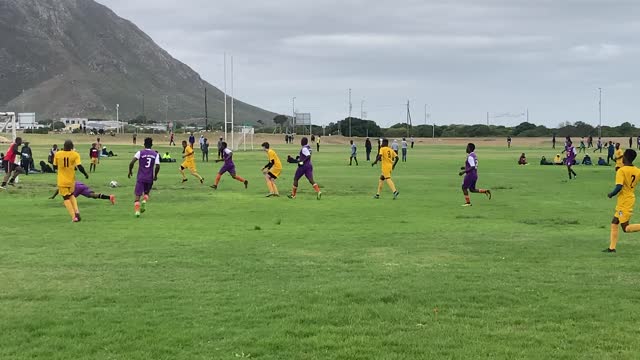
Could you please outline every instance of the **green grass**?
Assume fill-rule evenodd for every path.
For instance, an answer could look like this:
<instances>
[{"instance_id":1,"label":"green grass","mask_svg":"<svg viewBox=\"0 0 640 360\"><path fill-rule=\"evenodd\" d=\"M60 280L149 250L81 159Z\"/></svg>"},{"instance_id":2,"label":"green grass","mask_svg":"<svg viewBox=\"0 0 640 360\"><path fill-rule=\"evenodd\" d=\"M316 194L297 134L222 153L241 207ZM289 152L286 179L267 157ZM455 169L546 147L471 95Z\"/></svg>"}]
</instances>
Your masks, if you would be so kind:
<instances>
[{"instance_id":1,"label":"green grass","mask_svg":"<svg viewBox=\"0 0 640 360\"><path fill-rule=\"evenodd\" d=\"M131 146L113 146L119 157L104 160L87 182L94 190L109 192L108 181L118 180L116 207L103 200L78 199L84 221L73 225L60 201L46 199L56 187L54 175L22 176L20 185L0 194L2 212L0 250L0 359L437 359L637 359L640 355L638 298L640 242L637 235L622 233L617 254L603 254L615 201L605 198L613 186L613 168L577 166L578 180L568 182L564 167L536 165L542 153L551 158L552 150L484 148L479 141L480 186L495 189L492 201L472 193L473 208L463 208L458 173L465 156L463 147L446 146L417 148L409 153L409 163L400 163L393 176L401 196L394 202L387 187L379 200L373 200L379 173L361 158L360 167L347 166L348 146L325 146L314 158L316 180L323 189L323 200L317 201L309 184L302 182L297 200L262 197L268 192L259 170L267 161L263 152L235 154L238 173L250 180L249 189L225 176L216 192L191 180L181 185L176 164L164 164L145 214L137 220L133 214L133 180L126 179L127 165L135 149ZM287 164L278 182L282 195L289 193L294 167ZM198 163L200 173L211 183L219 165ZM523 150L534 164L519 168L515 163ZM282 160L297 150L293 147L275 146ZM35 147L37 160L45 158L47 148ZM87 151L80 146L85 166Z\"/></svg>"}]
</instances>

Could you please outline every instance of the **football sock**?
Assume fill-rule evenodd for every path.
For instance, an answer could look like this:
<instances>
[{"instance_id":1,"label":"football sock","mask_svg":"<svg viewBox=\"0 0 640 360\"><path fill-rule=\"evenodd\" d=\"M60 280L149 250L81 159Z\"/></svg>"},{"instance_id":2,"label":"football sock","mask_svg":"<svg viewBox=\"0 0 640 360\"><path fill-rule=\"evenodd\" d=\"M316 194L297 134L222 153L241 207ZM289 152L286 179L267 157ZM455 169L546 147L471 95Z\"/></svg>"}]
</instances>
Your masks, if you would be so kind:
<instances>
[{"instance_id":1,"label":"football sock","mask_svg":"<svg viewBox=\"0 0 640 360\"><path fill-rule=\"evenodd\" d=\"M143 202L147 202L149 199L149 195L147 194L146 193L143 197Z\"/></svg>"},{"instance_id":2,"label":"football sock","mask_svg":"<svg viewBox=\"0 0 640 360\"><path fill-rule=\"evenodd\" d=\"M71 196L70 199L72 205L75 212L75 213L79 213L79 210L76 197L75 196Z\"/></svg>"},{"instance_id":3,"label":"football sock","mask_svg":"<svg viewBox=\"0 0 640 360\"><path fill-rule=\"evenodd\" d=\"M277 187L275 183L276 182L270 182L271 184L272 189L272 193L277 194L279 194L278 188Z\"/></svg>"},{"instance_id":4,"label":"football sock","mask_svg":"<svg viewBox=\"0 0 640 360\"><path fill-rule=\"evenodd\" d=\"M218 185L221 178L221 174L217 174L215 179L215 183L216 187Z\"/></svg>"},{"instance_id":5,"label":"football sock","mask_svg":"<svg viewBox=\"0 0 640 360\"><path fill-rule=\"evenodd\" d=\"M381 192L383 187L384 182L381 180L379 180L379 182L377 192L378 196Z\"/></svg>"},{"instance_id":6,"label":"football sock","mask_svg":"<svg viewBox=\"0 0 640 360\"><path fill-rule=\"evenodd\" d=\"M320 189L318 185L317 184L313 184L313 187L316 192L320 192Z\"/></svg>"},{"instance_id":7,"label":"football sock","mask_svg":"<svg viewBox=\"0 0 640 360\"><path fill-rule=\"evenodd\" d=\"M185 174L183 170L180 170L181 175L183 180L186 179L186 178Z\"/></svg>"},{"instance_id":8,"label":"football sock","mask_svg":"<svg viewBox=\"0 0 640 360\"><path fill-rule=\"evenodd\" d=\"M235 180L236 180L240 182L244 183L245 179L241 178L243 177L237 176L236 175Z\"/></svg>"},{"instance_id":9,"label":"football sock","mask_svg":"<svg viewBox=\"0 0 640 360\"><path fill-rule=\"evenodd\" d=\"M486 193L487 192L486 189L479 189L478 192L481 193Z\"/></svg>"},{"instance_id":10,"label":"football sock","mask_svg":"<svg viewBox=\"0 0 640 360\"><path fill-rule=\"evenodd\" d=\"M202 181L203 178L198 174L200 173L194 172L191 174L197 178Z\"/></svg>"},{"instance_id":11,"label":"football sock","mask_svg":"<svg viewBox=\"0 0 640 360\"><path fill-rule=\"evenodd\" d=\"M629 224L626 228L626 232L636 232L640 231L640 224Z\"/></svg>"},{"instance_id":12,"label":"football sock","mask_svg":"<svg viewBox=\"0 0 640 360\"><path fill-rule=\"evenodd\" d=\"M392 191L393 192L395 193L397 191L395 185L392 180L393 179L388 178L387 180L386 178L386 181L388 185Z\"/></svg>"},{"instance_id":13,"label":"football sock","mask_svg":"<svg viewBox=\"0 0 640 360\"><path fill-rule=\"evenodd\" d=\"M110 198L110 196L108 195L100 194L98 195L100 199L104 199L109 200Z\"/></svg>"},{"instance_id":14,"label":"football sock","mask_svg":"<svg viewBox=\"0 0 640 360\"><path fill-rule=\"evenodd\" d=\"M72 204L70 200L64 200L63 204L69 213L72 219L75 218L75 211Z\"/></svg>"},{"instance_id":15,"label":"football sock","mask_svg":"<svg viewBox=\"0 0 640 360\"><path fill-rule=\"evenodd\" d=\"M468 195L464 195L465 199L465 201L468 205L470 202L470 196Z\"/></svg>"},{"instance_id":16,"label":"football sock","mask_svg":"<svg viewBox=\"0 0 640 360\"><path fill-rule=\"evenodd\" d=\"M135 212L139 212L141 207L141 205L139 201L136 201L134 204L134 210Z\"/></svg>"},{"instance_id":17,"label":"football sock","mask_svg":"<svg viewBox=\"0 0 640 360\"><path fill-rule=\"evenodd\" d=\"M613 249L612 250L616 249L616 247L618 240L619 227L618 224L611 224L610 244L609 249Z\"/></svg>"},{"instance_id":18,"label":"football sock","mask_svg":"<svg viewBox=\"0 0 640 360\"><path fill-rule=\"evenodd\" d=\"M292 196L296 196L297 192L297 187L295 186L293 186L292 191Z\"/></svg>"}]
</instances>

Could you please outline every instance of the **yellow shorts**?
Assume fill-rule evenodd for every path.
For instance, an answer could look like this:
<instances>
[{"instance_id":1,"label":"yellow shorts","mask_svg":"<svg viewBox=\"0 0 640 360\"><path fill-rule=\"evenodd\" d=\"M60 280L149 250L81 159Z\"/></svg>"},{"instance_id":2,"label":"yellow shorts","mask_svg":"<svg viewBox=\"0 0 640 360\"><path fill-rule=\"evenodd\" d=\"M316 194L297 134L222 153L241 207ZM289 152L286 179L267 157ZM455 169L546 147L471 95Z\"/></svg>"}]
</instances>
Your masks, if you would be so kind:
<instances>
[{"instance_id":1,"label":"yellow shorts","mask_svg":"<svg viewBox=\"0 0 640 360\"><path fill-rule=\"evenodd\" d=\"M75 190L75 185L74 185L70 187L64 186L58 186L58 191L60 196L61 195L63 197L72 196Z\"/></svg>"},{"instance_id":2,"label":"yellow shorts","mask_svg":"<svg viewBox=\"0 0 640 360\"><path fill-rule=\"evenodd\" d=\"M280 177L281 171L283 169L279 168L281 169L271 168L273 169L268 170L268 174L269 173L276 177Z\"/></svg>"},{"instance_id":3,"label":"yellow shorts","mask_svg":"<svg viewBox=\"0 0 640 360\"><path fill-rule=\"evenodd\" d=\"M383 166L382 171L382 176L380 177L385 177L383 178L387 179L391 178L392 168L384 168Z\"/></svg>"},{"instance_id":4,"label":"yellow shorts","mask_svg":"<svg viewBox=\"0 0 640 360\"><path fill-rule=\"evenodd\" d=\"M619 218L617 219L621 222L619 223L624 223L629 222L633 213L633 210L627 209L616 208L615 212L614 213L614 217Z\"/></svg>"},{"instance_id":5,"label":"yellow shorts","mask_svg":"<svg viewBox=\"0 0 640 360\"><path fill-rule=\"evenodd\" d=\"M95 164L94 165L98 164L98 158L91 158L91 164Z\"/></svg>"},{"instance_id":6,"label":"yellow shorts","mask_svg":"<svg viewBox=\"0 0 640 360\"><path fill-rule=\"evenodd\" d=\"M191 170L189 171L195 172L196 170L196 168L195 163L189 162L184 162L181 164L181 168Z\"/></svg>"}]
</instances>

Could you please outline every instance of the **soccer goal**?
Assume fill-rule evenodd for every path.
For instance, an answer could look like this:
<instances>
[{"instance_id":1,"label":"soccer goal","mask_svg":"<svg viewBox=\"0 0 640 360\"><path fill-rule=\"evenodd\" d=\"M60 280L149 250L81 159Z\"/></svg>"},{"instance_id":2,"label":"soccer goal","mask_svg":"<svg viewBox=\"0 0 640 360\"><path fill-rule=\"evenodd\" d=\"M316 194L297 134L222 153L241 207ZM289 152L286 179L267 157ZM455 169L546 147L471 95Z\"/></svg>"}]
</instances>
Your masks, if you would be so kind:
<instances>
[{"instance_id":1,"label":"soccer goal","mask_svg":"<svg viewBox=\"0 0 640 360\"><path fill-rule=\"evenodd\" d=\"M0 133L4 133L9 131L11 128L12 139L15 140L16 136L17 125L16 120L16 114L12 112L0 112Z\"/></svg>"},{"instance_id":2,"label":"soccer goal","mask_svg":"<svg viewBox=\"0 0 640 360\"><path fill-rule=\"evenodd\" d=\"M254 150L254 127L250 126L235 126L234 129L232 141L233 141L233 150L235 151L240 149L244 151L250 150Z\"/></svg>"}]
</instances>

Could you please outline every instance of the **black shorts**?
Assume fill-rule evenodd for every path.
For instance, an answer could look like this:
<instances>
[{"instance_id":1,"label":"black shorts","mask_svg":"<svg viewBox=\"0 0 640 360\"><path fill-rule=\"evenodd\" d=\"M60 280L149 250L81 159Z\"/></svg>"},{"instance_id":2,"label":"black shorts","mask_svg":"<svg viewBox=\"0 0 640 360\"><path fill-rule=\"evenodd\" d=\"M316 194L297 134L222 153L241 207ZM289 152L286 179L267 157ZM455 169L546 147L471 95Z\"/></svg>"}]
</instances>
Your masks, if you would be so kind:
<instances>
[{"instance_id":1,"label":"black shorts","mask_svg":"<svg viewBox=\"0 0 640 360\"><path fill-rule=\"evenodd\" d=\"M271 179L276 180L277 178L277 176L276 176L270 172L267 173L267 174Z\"/></svg>"}]
</instances>

